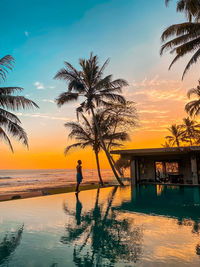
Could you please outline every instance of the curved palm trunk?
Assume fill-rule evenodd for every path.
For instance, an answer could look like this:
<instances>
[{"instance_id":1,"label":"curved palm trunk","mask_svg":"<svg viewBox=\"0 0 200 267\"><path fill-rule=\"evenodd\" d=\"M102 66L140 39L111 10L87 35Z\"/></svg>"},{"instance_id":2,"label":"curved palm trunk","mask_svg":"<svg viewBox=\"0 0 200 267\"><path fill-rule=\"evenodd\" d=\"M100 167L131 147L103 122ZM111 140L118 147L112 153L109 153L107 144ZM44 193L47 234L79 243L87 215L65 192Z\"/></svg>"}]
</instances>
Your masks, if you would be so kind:
<instances>
[{"instance_id":1,"label":"curved palm trunk","mask_svg":"<svg viewBox=\"0 0 200 267\"><path fill-rule=\"evenodd\" d=\"M101 175L100 167L99 160L98 152L95 151L96 160L98 173L99 178L101 186L102 185L103 186L104 185Z\"/></svg>"},{"instance_id":2,"label":"curved palm trunk","mask_svg":"<svg viewBox=\"0 0 200 267\"><path fill-rule=\"evenodd\" d=\"M115 168L118 172L122 179L123 177L124 179L124 176L120 169L121 168L118 168L115 161L112 156L111 154L110 156L112 161Z\"/></svg>"},{"instance_id":3,"label":"curved palm trunk","mask_svg":"<svg viewBox=\"0 0 200 267\"><path fill-rule=\"evenodd\" d=\"M116 164L115 160L113 158L111 154L110 156L111 160L115 168L121 177L123 178L123 174ZM112 141L111 139L107 147L107 149L109 153L110 154L109 150L110 152L110 148ZM113 131L113 135L115 132L117 127L117 123L116 121L115 126Z\"/></svg>"},{"instance_id":4,"label":"curved palm trunk","mask_svg":"<svg viewBox=\"0 0 200 267\"><path fill-rule=\"evenodd\" d=\"M124 186L122 185L124 185L120 178L119 177L112 162L110 155L107 149L106 150L106 146L102 137L101 132L100 130L97 122L96 119L93 108L90 108L90 110L91 110L95 125L100 139L103 149L105 152L110 165L115 176L120 185Z\"/></svg>"}]
</instances>

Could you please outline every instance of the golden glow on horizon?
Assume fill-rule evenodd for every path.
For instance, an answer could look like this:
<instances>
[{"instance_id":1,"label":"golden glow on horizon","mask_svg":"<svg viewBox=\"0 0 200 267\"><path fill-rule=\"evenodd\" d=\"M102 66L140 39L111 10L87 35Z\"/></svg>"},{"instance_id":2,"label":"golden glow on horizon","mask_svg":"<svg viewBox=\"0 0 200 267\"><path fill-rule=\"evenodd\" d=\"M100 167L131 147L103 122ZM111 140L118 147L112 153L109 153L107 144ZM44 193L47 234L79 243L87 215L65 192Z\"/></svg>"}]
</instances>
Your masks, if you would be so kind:
<instances>
[{"instance_id":1,"label":"golden glow on horizon","mask_svg":"<svg viewBox=\"0 0 200 267\"><path fill-rule=\"evenodd\" d=\"M187 102L186 94L188 89L196 86L196 77L193 75L187 76L183 82L172 72L167 72L166 64L161 63L159 70L165 69L169 78L160 78L157 74L150 79L144 78L143 80L130 82L130 86L124 89L124 94L128 100L133 100L137 103L137 107L139 118L140 127L134 130L131 136L131 141L125 144L124 149L145 148L161 147L164 142L164 138L167 134L166 128L173 123L180 123L183 117L187 116L184 110L185 103ZM63 126L64 120L54 120L38 117L34 118L21 116L22 123L28 134L30 147L29 151L17 142L13 142L16 153L12 154L7 146L1 142L1 164L0 169L23 169L68 168L75 168L77 160L80 159L83 161L83 168L96 168L96 163L94 154L91 149L77 150L72 151L65 157L63 153L65 146L73 142L67 139L67 134L66 130ZM100 160L101 168L110 168L104 153L100 153ZM71 108L66 105L61 112L66 112ZM60 116L64 116L62 113Z\"/></svg>"}]
</instances>

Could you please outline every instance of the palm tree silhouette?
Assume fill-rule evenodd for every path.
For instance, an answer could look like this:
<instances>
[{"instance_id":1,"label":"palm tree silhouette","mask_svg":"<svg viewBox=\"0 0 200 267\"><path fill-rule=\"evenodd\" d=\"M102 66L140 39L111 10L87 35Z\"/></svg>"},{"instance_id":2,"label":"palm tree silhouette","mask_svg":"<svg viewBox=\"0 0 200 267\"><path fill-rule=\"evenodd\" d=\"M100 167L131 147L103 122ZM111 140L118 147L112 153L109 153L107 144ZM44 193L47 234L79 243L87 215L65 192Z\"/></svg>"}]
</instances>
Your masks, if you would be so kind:
<instances>
[{"instance_id":1,"label":"palm tree silhouette","mask_svg":"<svg viewBox=\"0 0 200 267\"><path fill-rule=\"evenodd\" d=\"M172 124L168 129L171 134L172 135L169 135L165 137L170 145L171 146L175 146L180 147L181 140L182 142L184 137L183 135L184 133L182 126L180 125Z\"/></svg>"},{"instance_id":2,"label":"palm tree silhouette","mask_svg":"<svg viewBox=\"0 0 200 267\"><path fill-rule=\"evenodd\" d=\"M36 107L38 108L37 104L23 96L15 95L11 95L24 89L20 87L0 87L0 135L9 146L13 153L13 148L10 139L8 135L11 135L21 141L24 145L28 147L28 140L27 135L23 128L20 126L21 122L18 117L14 114L8 111L9 109L15 111L13 110L18 110L21 108L25 109L27 108ZM0 59L0 81L5 81L8 70L12 69L14 61L14 58L8 55Z\"/></svg>"},{"instance_id":3,"label":"palm tree silhouette","mask_svg":"<svg viewBox=\"0 0 200 267\"><path fill-rule=\"evenodd\" d=\"M56 100L56 102L59 107L69 102L78 100L80 97L82 101L80 105L76 110L78 115L82 111L91 112L97 129L100 141L108 159L109 163L116 178L121 186L123 184L118 175L116 171L112 161L109 153L102 137L101 131L95 118L95 108L101 105L102 106L106 107L110 106L109 101L113 101L121 103L126 102L123 96L119 94L123 86L127 86L128 84L125 80L121 79L112 80L112 75L109 75L103 78L103 72L109 61L110 60L106 60L104 64L100 67L98 62L98 58L91 53L89 60L81 59L80 58L79 62L81 69L80 71L75 69L69 62L65 62L65 68L63 68L58 72L54 78L63 80L68 83L68 91L61 94Z\"/></svg>"},{"instance_id":4,"label":"palm tree silhouette","mask_svg":"<svg viewBox=\"0 0 200 267\"><path fill-rule=\"evenodd\" d=\"M5 263L5 261L9 262L9 258L20 244L22 238L23 228L24 230L24 225L22 225L17 231L9 233L6 234L3 239L0 243L0 265L4 263Z\"/></svg>"},{"instance_id":5,"label":"palm tree silhouette","mask_svg":"<svg viewBox=\"0 0 200 267\"><path fill-rule=\"evenodd\" d=\"M194 120L193 120L188 117L183 119L182 130L183 128L183 137L185 141L190 143L191 146L195 143L200 139L200 124L199 124Z\"/></svg>"},{"instance_id":6,"label":"palm tree silhouette","mask_svg":"<svg viewBox=\"0 0 200 267\"><path fill-rule=\"evenodd\" d=\"M185 68L183 73L182 78L183 79L187 71L188 71L192 64L196 63L200 55L200 24L198 20L200 16L200 0L179 0L177 6L177 11L180 12L184 11L189 21L182 23L172 25L167 28L162 34L161 39L164 44L162 46L160 52L161 56L166 50L171 50L170 53L175 53L175 56L169 67L170 70L172 66L177 60L194 51L193 55L187 64ZM192 21L192 17L193 18L198 21ZM166 0L167 5L169 1ZM168 42L167 40L172 37Z\"/></svg>"},{"instance_id":7,"label":"palm tree silhouette","mask_svg":"<svg viewBox=\"0 0 200 267\"><path fill-rule=\"evenodd\" d=\"M65 150L66 155L70 149L79 147L83 149L88 146L91 146L95 154L96 160L99 179L102 186L103 182L101 175L99 159L99 153L102 148L102 146L93 117L91 121L82 114L81 113L82 123L78 122L77 123L73 122L69 122L65 124L65 127L70 129L69 137L78 141L71 145L67 146ZM119 147L123 145L118 141L125 141L130 137L125 131L119 132L113 131L113 128L115 128L115 118L111 115L107 115L107 110L98 109L95 115L96 123L97 121L98 126L101 130L102 138L107 146L108 143L109 147Z\"/></svg>"},{"instance_id":8,"label":"palm tree silhouette","mask_svg":"<svg viewBox=\"0 0 200 267\"><path fill-rule=\"evenodd\" d=\"M193 88L189 90L187 95L190 100L191 96L194 96L198 98L194 100L193 100L186 104L185 109L187 113L191 116L198 116L200 113L200 80L197 82L199 83L196 88Z\"/></svg>"},{"instance_id":9,"label":"palm tree silhouette","mask_svg":"<svg viewBox=\"0 0 200 267\"><path fill-rule=\"evenodd\" d=\"M117 261L126 260L126 262L137 262L142 252L141 246L142 238L142 230L136 226L133 230L132 224L133 223L126 219L118 219L118 214L112 208L114 198L118 189L117 187L114 187L107 200L107 204L105 203L99 204L100 189L98 189L94 207L89 213L82 214L81 219L81 224L79 227L73 223L66 226L66 236L61 236L61 242L64 244L70 244L74 243L74 249L73 260L77 266L114 266ZM63 205L66 214L75 217L75 213L70 211L66 204ZM78 243L79 239L81 240L81 244Z\"/></svg>"},{"instance_id":10,"label":"palm tree silhouette","mask_svg":"<svg viewBox=\"0 0 200 267\"><path fill-rule=\"evenodd\" d=\"M193 18L196 20L200 19L199 18L200 12L200 1L198 0L178 0L177 3L177 12L184 12L189 22L191 22ZM165 3L167 7L170 1L170 0L165 0Z\"/></svg>"}]
</instances>

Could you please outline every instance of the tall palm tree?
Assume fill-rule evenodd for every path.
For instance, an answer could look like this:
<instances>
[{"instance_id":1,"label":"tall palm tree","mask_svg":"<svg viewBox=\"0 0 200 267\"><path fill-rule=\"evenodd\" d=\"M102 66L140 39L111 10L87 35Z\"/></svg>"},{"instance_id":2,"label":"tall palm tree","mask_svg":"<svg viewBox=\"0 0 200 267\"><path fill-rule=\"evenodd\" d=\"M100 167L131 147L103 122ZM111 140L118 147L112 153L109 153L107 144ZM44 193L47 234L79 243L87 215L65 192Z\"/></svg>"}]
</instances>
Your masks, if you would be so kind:
<instances>
[{"instance_id":1,"label":"tall palm tree","mask_svg":"<svg viewBox=\"0 0 200 267\"><path fill-rule=\"evenodd\" d=\"M170 26L162 33L161 40L164 43L161 48L160 52L161 56L165 51L170 50L171 54L175 53L175 56L169 67L170 70L172 66L177 60L194 51L193 55L187 64L185 68L183 73L182 78L183 79L187 71L188 71L192 64L196 63L200 55L200 23L198 22L200 11L200 5L199 0L178 0L177 11L185 11L189 17L189 21L184 23L176 24ZM191 16L192 16L198 21L192 22ZM171 40L167 41L169 38L173 38ZM170 1L166 1L167 3Z\"/></svg>"},{"instance_id":2,"label":"tall palm tree","mask_svg":"<svg viewBox=\"0 0 200 267\"><path fill-rule=\"evenodd\" d=\"M65 124L66 128L70 129L69 137L78 141L73 144L66 147L65 151L65 155L73 148L79 147L84 149L86 147L91 146L95 154L97 166L98 174L100 181L101 185L103 185L103 181L101 176L99 158L99 151L103 148L99 137L94 119L91 121L82 114L81 115L83 121L82 123L78 122L77 123L73 122L69 122ZM106 144L111 142L111 146L115 147L123 146L118 142L127 140L129 136L126 132L115 132L114 134L112 129L114 122L110 117L106 116L106 112L102 110L98 110L96 114L95 113L95 118L101 131L102 137L105 143Z\"/></svg>"},{"instance_id":3,"label":"tall palm tree","mask_svg":"<svg viewBox=\"0 0 200 267\"><path fill-rule=\"evenodd\" d=\"M27 108L36 107L38 108L37 104L30 100L24 97L25 96L13 95L13 93L21 92L24 89L20 87L0 87L0 137L6 141L10 148L13 153L13 148L10 139L8 135L10 135L16 138L20 141L26 146L28 147L28 140L27 135L23 128L20 126L21 122L17 116L8 110L18 110L21 108L25 109ZM12 69L14 61L14 58L8 55L0 59L0 82L5 80L8 70Z\"/></svg>"},{"instance_id":4,"label":"tall palm tree","mask_svg":"<svg viewBox=\"0 0 200 267\"><path fill-rule=\"evenodd\" d=\"M119 183L123 185L115 169L109 153L105 145L104 141L102 137L101 131L95 118L95 108L101 105L102 106L107 107L110 100L115 101L120 103L124 103L125 101L124 97L118 93L122 92L121 91L123 86L127 86L128 84L125 80L121 79L112 80L112 75L109 75L103 78L103 72L109 61L110 60L106 60L104 64L100 67L97 56L94 56L91 52L89 60L81 59L79 61L80 67L80 71L75 69L69 62L65 62L65 68L63 68L58 72L54 78L63 80L68 83L68 91L61 94L59 96L56 100L56 102L59 107L63 105L72 101L77 101L80 97L82 102L76 110L77 114L84 111L91 112L97 129L100 140L114 174Z\"/></svg>"},{"instance_id":5,"label":"tall palm tree","mask_svg":"<svg viewBox=\"0 0 200 267\"><path fill-rule=\"evenodd\" d=\"M194 100L193 100L186 104L185 109L187 113L191 116L198 116L200 113L200 80L197 82L199 83L196 88L193 88L189 90L187 95L190 100L191 96L194 96L198 98Z\"/></svg>"},{"instance_id":6,"label":"tall palm tree","mask_svg":"<svg viewBox=\"0 0 200 267\"><path fill-rule=\"evenodd\" d=\"M168 129L171 134L172 135L169 135L165 137L169 143L172 147L175 146L180 147L181 140L182 142L183 140L183 134L184 132L181 125L172 124Z\"/></svg>"},{"instance_id":7,"label":"tall palm tree","mask_svg":"<svg viewBox=\"0 0 200 267\"><path fill-rule=\"evenodd\" d=\"M184 12L189 22L192 22L192 18L194 18L196 21L199 17L200 13L200 0L178 0L177 3L177 12ZM165 0L166 7L169 4L170 0Z\"/></svg>"},{"instance_id":8,"label":"tall palm tree","mask_svg":"<svg viewBox=\"0 0 200 267\"><path fill-rule=\"evenodd\" d=\"M199 138L200 140L200 124L199 124L194 120L193 120L188 117L183 119L182 130L183 128L183 136L185 141L190 143L191 147Z\"/></svg>"}]
</instances>

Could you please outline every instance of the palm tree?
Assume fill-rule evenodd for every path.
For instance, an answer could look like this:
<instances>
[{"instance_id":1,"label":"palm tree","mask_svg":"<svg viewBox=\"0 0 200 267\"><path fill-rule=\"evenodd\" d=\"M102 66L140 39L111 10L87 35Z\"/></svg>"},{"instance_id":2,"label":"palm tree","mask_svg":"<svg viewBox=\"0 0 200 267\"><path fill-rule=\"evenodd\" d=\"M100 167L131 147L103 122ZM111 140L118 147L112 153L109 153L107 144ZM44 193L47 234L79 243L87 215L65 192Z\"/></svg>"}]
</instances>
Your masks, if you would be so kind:
<instances>
[{"instance_id":1,"label":"palm tree","mask_svg":"<svg viewBox=\"0 0 200 267\"><path fill-rule=\"evenodd\" d=\"M169 67L170 70L172 66L177 60L194 51L193 55L187 64L185 68L183 73L182 78L183 79L187 71L188 71L192 64L196 63L200 55L200 24L198 21L200 11L200 4L198 0L178 0L177 11L185 11L190 22L186 22L169 26L163 33L161 37L162 42L164 43L161 48L160 52L161 56L165 51L170 50L170 53L175 53L175 56ZM197 21L192 22L191 16L193 16ZM172 37L168 42L167 40ZM167 4L170 1L166 1Z\"/></svg>"},{"instance_id":2,"label":"palm tree","mask_svg":"<svg viewBox=\"0 0 200 267\"><path fill-rule=\"evenodd\" d=\"M105 152L111 167L116 178L121 185L123 184L118 175L115 169L110 156L109 152L108 152L102 137L101 131L95 118L95 113L94 109L100 105L105 107L109 106L109 100L115 101L120 103L124 103L125 101L124 97L119 94L123 86L127 86L128 84L125 80L121 79L112 80L112 75L109 75L103 78L103 72L109 61L110 60L106 60L104 64L100 67L98 62L98 58L91 53L89 60L81 59L80 58L79 62L81 69L80 71L75 69L69 62L65 62L65 68L63 68L58 72L54 78L63 80L68 83L68 91L60 94L56 101L56 102L59 107L67 103L73 101L77 101L80 97L82 101L80 105L76 110L78 115L82 111L91 112L94 120L103 149Z\"/></svg>"},{"instance_id":3,"label":"palm tree","mask_svg":"<svg viewBox=\"0 0 200 267\"><path fill-rule=\"evenodd\" d=\"M99 158L99 153L101 149L103 149L97 130L93 117L91 122L82 114L81 115L83 121L82 123L78 122L77 123L73 122L69 122L65 124L66 128L70 129L69 137L75 139L77 142L73 144L66 147L65 151L65 155L73 148L79 147L84 149L86 147L91 146L95 154L97 166L98 174L100 180L100 184L103 185L103 181L101 176ZM127 140L129 136L126 132L115 132L114 134L112 129L114 122L110 116L106 116L106 112L102 110L98 110L96 114L95 113L95 118L101 131L102 137L105 143L106 144L111 142L111 146L117 147L122 146L118 141L123 141Z\"/></svg>"},{"instance_id":4,"label":"palm tree","mask_svg":"<svg viewBox=\"0 0 200 267\"><path fill-rule=\"evenodd\" d=\"M184 12L189 22L192 22L192 18L195 18L196 21L199 17L200 13L200 1L198 0L178 0L177 3L177 12ZM167 5L168 7L168 3L171 1L169 0L165 0L166 7Z\"/></svg>"},{"instance_id":5,"label":"palm tree","mask_svg":"<svg viewBox=\"0 0 200 267\"><path fill-rule=\"evenodd\" d=\"M138 119L137 112L135 106L135 102L131 101L126 101L126 99L124 103L116 103L112 102L111 101L110 106L105 112L111 119L112 122L113 120L113 134L117 131L128 131L130 132L138 126ZM111 139L109 143L108 144L107 149L109 152L112 148L111 143L112 145L112 140Z\"/></svg>"},{"instance_id":6,"label":"palm tree","mask_svg":"<svg viewBox=\"0 0 200 267\"><path fill-rule=\"evenodd\" d=\"M180 147L181 140L182 142L183 140L183 134L184 132L181 125L172 124L168 129L170 131L171 135L165 137L169 143L172 147L175 146Z\"/></svg>"},{"instance_id":7,"label":"palm tree","mask_svg":"<svg viewBox=\"0 0 200 267\"><path fill-rule=\"evenodd\" d=\"M138 125L138 118L136 109L135 104L135 103L136 102L124 100L126 101L123 103L119 103L111 102L109 108L106 109L105 112L108 117L110 117L112 127L113 131L113 136L114 138L116 132L127 132L131 133ZM122 178L124 177L123 173L116 163L114 159L111 154L110 155L111 159L113 163L113 164L121 177ZM110 139L106 146L108 151L110 152L113 148L112 143L112 139Z\"/></svg>"},{"instance_id":8,"label":"palm tree","mask_svg":"<svg viewBox=\"0 0 200 267\"><path fill-rule=\"evenodd\" d=\"M196 88L193 88L189 90L187 95L190 100L191 96L193 96L193 95L197 97L197 99L193 100L186 104L185 109L187 113L191 116L198 116L200 113L200 80L197 82L199 83Z\"/></svg>"},{"instance_id":9,"label":"palm tree","mask_svg":"<svg viewBox=\"0 0 200 267\"><path fill-rule=\"evenodd\" d=\"M20 87L0 87L0 137L6 141L10 148L13 153L13 148L9 137L8 136L9 134L21 141L24 145L28 147L28 140L27 135L23 128L20 126L21 122L17 116L7 110L17 110L20 108L27 109L25 108L36 107L38 108L37 104L23 96L13 95L15 93L24 89ZM12 69L14 61L13 57L8 55L0 59L0 80L5 81L8 70Z\"/></svg>"},{"instance_id":10,"label":"palm tree","mask_svg":"<svg viewBox=\"0 0 200 267\"><path fill-rule=\"evenodd\" d=\"M185 141L190 143L191 147L196 141L196 140L200 139L200 124L196 124L198 123L196 121L191 119L188 117L183 119L183 123L182 127L183 131L183 136Z\"/></svg>"}]
</instances>

